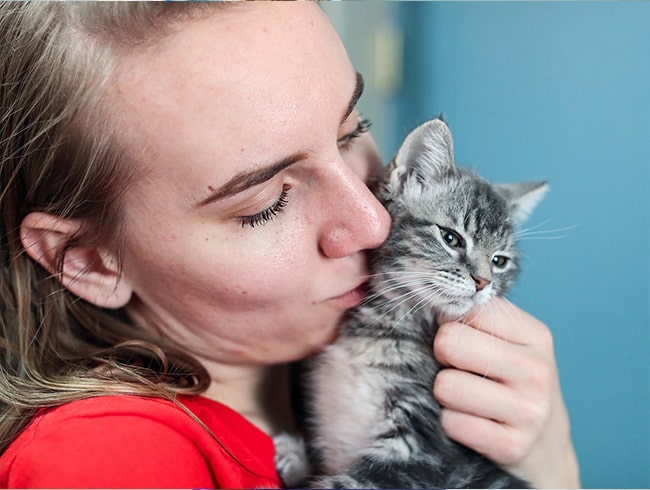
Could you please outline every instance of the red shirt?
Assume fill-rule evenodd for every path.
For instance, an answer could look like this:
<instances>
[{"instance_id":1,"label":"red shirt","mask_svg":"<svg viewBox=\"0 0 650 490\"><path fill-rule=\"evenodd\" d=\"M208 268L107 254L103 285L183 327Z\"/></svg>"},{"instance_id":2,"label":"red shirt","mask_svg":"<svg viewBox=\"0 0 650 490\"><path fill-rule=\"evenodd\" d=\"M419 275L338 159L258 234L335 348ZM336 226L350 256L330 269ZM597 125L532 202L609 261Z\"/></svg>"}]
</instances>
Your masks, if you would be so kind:
<instances>
[{"instance_id":1,"label":"red shirt","mask_svg":"<svg viewBox=\"0 0 650 490\"><path fill-rule=\"evenodd\" d=\"M219 440L220 444L199 424L174 403L167 400L124 395L97 397L73 402L41 411L0 457L0 487L137 488L226 488L279 487L280 483L274 465L274 449L272 440L240 415L223 405L200 396L180 396L179 400L207 426Z\"/></svg>"}]
</instances>

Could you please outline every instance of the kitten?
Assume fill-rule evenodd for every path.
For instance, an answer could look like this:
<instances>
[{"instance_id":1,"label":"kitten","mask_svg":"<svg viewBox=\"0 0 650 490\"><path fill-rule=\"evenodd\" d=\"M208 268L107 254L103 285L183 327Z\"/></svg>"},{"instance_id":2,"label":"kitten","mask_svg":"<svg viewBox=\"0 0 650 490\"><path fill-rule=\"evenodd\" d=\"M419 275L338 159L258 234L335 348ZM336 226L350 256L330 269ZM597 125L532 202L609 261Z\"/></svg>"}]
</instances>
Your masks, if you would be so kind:
<instances>
[{"instance_id":1,"label":"kitten","mask_svg":"<svg viewBox=\"0 0 650 490\"><path fill-rule=\"evenodd\" d=\"M544 181L493 186L472 172L454 166L452 135L442 119L434 119L415 129L404 142L376 192L393 218L392 232L381 248L372 252L369 298L344 319L339 338L312 361L307 382L309 410L313 432L313 450L322 476L308 482L310 486L333 488L430 487L457 488L465 487L522 488L528 484L473 451L447 438L439 423L440 406L431 393L435 376L440 369L431 352L438 318L460 318L472 308L504 293L515 279L519 261L514 232L548 190ZM295 475L283 464L279 465L280 476L297 484Z\"/></svg>"}]
</instances>

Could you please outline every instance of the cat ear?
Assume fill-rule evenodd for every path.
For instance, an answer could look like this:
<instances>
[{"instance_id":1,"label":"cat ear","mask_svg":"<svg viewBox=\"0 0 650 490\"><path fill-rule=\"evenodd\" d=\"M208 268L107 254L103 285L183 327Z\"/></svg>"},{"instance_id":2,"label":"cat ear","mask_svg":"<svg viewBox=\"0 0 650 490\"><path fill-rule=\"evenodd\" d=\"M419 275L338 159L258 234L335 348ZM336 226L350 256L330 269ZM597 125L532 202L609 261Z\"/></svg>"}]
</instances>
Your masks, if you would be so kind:
<instances>
[{"instance_id":1,"label":"cat ear","mask_svg":"<svg viewBox=\"0 0 650 490\"><path fill-rule=\"evenodd\" d=\"M400 148L391 164L389 182L395 188L399 188L411 174L420 182L425 182L434 179L444 171L454 168L453 142L451 133L446 123L442 119L438 118L429 121L419 126L408 135Z\"/></svg>"},{"instance_id":2,"label":"cat ear","mask_svg":"<svg viewBox=\"0 0 650 490\"><path fill-rule=\"evenodd\" d=\"M496 184L495 187L500 194L505 198L509 205L510 211L516 226L521 225L530 215L534 209L543 198L547 192L549 188L548 184L544 181L536 181L532 182L524 182L508 184Z\"/></svg>"}]
</instances>

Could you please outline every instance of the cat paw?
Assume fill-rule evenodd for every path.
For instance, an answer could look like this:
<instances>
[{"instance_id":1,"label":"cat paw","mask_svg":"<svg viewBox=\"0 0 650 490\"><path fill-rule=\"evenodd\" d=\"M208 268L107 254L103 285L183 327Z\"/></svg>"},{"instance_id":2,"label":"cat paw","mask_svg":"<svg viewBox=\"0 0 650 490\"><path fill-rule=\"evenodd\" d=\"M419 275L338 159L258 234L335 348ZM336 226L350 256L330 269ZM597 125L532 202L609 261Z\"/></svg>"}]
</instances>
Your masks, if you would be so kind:
<instances>
[{"instance_id":1,"label":"cat paw","mask_svg":"<svg viewBox=\"0 0 650 490\"><path fill-rule=\"evenodd\" d=\"M285 488L297 487L304 482L309 471L309 467L306 448L302 438L283 432L273 437L275 448L275 466L278 474Z\"/></svg>"}]
</instances>

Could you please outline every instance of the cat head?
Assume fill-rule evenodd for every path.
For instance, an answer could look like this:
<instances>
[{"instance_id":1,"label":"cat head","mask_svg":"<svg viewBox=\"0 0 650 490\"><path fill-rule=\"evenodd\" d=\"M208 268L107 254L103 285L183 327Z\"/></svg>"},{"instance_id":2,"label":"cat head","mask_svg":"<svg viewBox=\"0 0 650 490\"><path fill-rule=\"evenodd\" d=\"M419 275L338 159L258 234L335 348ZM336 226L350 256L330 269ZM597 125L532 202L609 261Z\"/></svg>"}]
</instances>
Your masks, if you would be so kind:
<instances>
[{"instance_id":1,"label":"cat head","mask_svg":"<svg viewBox=\"0 0 650 490\"><path fill-rule=\"evenodd\" d=\"M455 165L452 134L442 119L434 119L420 126L408 135L388 170L378 195L393 217L392 231L385 244L374 254L373 269L376 274L373 286L375 292L402 299L409 304L432 308L447 316L458 317L468 312L475 305L484 303L495 296L504 294L514 279L519 267L519 255L516 245L516 231L549 189L545 182L525 182L510 184L491 184L474 173Z\"/></svg>"}]
</instances>

